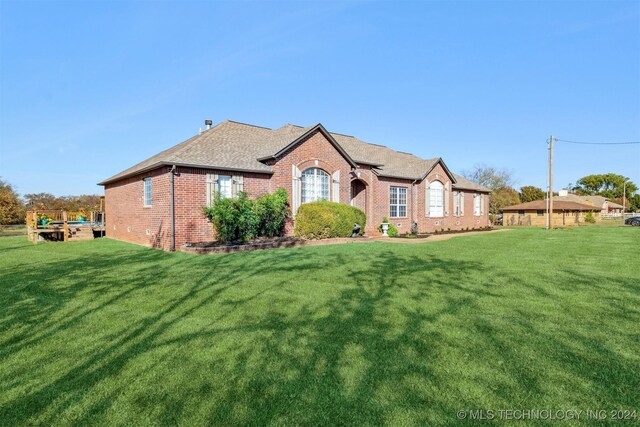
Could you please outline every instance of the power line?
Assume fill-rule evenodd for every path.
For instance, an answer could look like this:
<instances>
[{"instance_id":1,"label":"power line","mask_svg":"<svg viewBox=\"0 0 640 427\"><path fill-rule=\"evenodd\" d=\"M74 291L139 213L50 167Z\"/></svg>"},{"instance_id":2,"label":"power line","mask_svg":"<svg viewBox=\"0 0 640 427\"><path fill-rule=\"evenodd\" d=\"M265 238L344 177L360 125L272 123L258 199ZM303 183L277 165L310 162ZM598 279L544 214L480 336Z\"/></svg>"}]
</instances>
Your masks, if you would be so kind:
<instances>
[{"instance_id":1,"label":"power line","mask_svg":"<svg viewBox=\"0 0 640 427\"><path fill-rule=\"evenodd\" d=\"M574 144L589 145L623 145L640 144L640 141L620 142L590 142L578 141L566 140L555 138L554 137L554 141L558 142L562 142Z\"/></svg>"}]
</instances>

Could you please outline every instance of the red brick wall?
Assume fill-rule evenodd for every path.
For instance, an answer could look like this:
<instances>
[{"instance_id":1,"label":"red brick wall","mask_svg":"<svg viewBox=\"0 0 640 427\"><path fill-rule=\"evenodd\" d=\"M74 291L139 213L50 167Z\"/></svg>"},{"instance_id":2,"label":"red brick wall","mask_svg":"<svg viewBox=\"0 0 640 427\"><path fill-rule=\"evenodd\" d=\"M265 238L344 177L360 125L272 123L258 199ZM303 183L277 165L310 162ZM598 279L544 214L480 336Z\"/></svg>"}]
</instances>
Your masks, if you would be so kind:
<instances>
[{"instance_id":1,"label":"red brick wall","mask_svg":"<svg viewBox=\"0 0 640 427\"><path fill-rule=\"evenodd\" d=\"M106 237L158 248L170 249L170 167L165 167L129 178L105 186ZM272 192L270 175L266 174L245 173L178 167L174 179L175 227L175 243L177 248L188 242L212 241L213 237L211 225L201 211L206 202L206 175L214 173L222 175L234 175L243 174L243 189L253 198ZM143 180L147 177L152 177L152 207L143 207Z\"/></svg>"},{"instance_id":2,"label":"red brick wall","mask_svg":"<svg viewBox=\"0 0 640 427\"><path fill-rule=\"evenodd\" d=\"M301 171L313 167L321 168L331 176L335 171L340 170L340 201L343 203L349 203L350 190L350 182L349 173L352 167L349 163L325 137L322 133L318 131L284 153L278 158L273 166L273 177L272 187L274 191L278 188L284 188L289 194L291 203L292 183L292 165L296 165ZM333 186L330 182L330 198L333 199Z\"/></svg>"},{"instance_id":3,"label":"red brick wall","mask_svg":"<svg viewBox=\"0 0 640 427\"><path fill-rule=\"evenodd\" d=\"M106 232L107 237L148 246L163 248L168 248L170 241L170 225L169 168L163 167L146 173L133 176L105 186L105 210ZM151 177L152 203L150 207L144 207L144 189L143 178Z\"/></svg>"},{"instance_id":4,"label":"red brick wall","mask_svg":"<svg viewBox=\"0 0 640 427\"><path fill-rule=\"evenodd\" d=\"M382 177L373 177L373 210L371 214L372 220L368 220L367 231L370 235L378 233L377 228L384 217L388 217L390 222L396 226L401 234L410 230L412 219L417 222L419 232L431 232L444 229L458 230L468 228L477 228L489 225L488 212L488 196L484 193L484 214L480 216L473 216L473 192L468 190L453 190L450 177L439 163L429 174L426 179L415 183L411 180ZM449 213L437 218L428 216L425 207L425 189L432 180L438 180L445 185L449 184ZM407 187L407 218L390 218L389 195L391 186ZM465 191L464 201L465 207L463 216L453 216L453 195L454 191Z\"/></svg>"}]
</instances>

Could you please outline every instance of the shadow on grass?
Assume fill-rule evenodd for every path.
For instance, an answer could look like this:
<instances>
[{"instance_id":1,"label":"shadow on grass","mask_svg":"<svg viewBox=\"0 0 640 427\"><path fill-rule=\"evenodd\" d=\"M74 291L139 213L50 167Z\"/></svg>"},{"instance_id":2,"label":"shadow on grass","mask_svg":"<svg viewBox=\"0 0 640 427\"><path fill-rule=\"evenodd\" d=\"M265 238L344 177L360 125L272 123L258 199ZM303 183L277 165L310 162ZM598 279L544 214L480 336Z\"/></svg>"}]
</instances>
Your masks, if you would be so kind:
<instances>
[{"instance_id":1,"label":"shadow on grass","mask_svg":"<svg viewBox=\"0 0 640 427\"><path fill-rule=\"evenodd\" d=\"M493 402L511 402L513 392L540 396L546 393L538 375L526 366L533 362L517 353L526 340L505 334L505 329L495 319L474 316L485 301L500 301L500 290L476 280L479 275L488 275L481 263L448 259L431 254L408 254L399 249L376 249L368 253L348 254L338 248L312 248L212 257L192 257L138 249L112 253L101 257L72 256L39 264L37 269L11 268L0 273L0 283L8 284L13 291L4 293L0 331L15 331L0 343L0 360L19 354L34 358L31 364L48 363L46 356L30 356L35 347L55 348L55 337L87 330L87 322L100 341L77 356L59 376L42 377L28 393L16 393L0 407L0 418L12 424L52 424L64 417L76 424L109 422L112 408L125 394L131 412L118 421L136 424L389 424L459 424L455 411L482 401L484 394ZM589 369L601 369L604 357L617 369L628 368L612 350L594 345L594 358L582 358L561 338L542 330L524 311L514 330L532 332L580 359L580 364L558 361L559 365L579 378L594 379ZM31 365L0 374L6 392L21 387ZM497 368L501 378L483 380L465 366L492 367L492 358L509 362ZM477 361L464 338L471 332L487 346ZM614 388L601 388L602 399L610 401L619 394ZM148 386L134 389L135 381L143 381ZM113 323L98 324L96 319L108 320L112 315ZM299 296L313 292L317 299Z\"/></svg>"}]
</instances>

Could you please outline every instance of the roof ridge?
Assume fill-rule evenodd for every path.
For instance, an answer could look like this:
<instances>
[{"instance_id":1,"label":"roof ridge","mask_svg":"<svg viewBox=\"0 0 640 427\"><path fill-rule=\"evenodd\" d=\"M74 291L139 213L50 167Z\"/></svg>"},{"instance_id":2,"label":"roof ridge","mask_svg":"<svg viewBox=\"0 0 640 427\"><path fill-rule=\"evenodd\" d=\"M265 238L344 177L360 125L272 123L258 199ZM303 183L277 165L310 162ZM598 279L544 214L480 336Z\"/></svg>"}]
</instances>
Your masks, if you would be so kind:
<instances>
[{"instance_id":1,"label":"roof ridge","mask_svg":"<svg viewBox=\"0 0 640 427\"><path fill-rule=\"evenodd\" d=\"M226 120L223 122L219 124L221 124L225 122L228 122L243 125L253 127L260 128L268 130L274 130L268 127L260 126L248 123L236 121L234 120Z\"/></svg>"},{"instance_id":2,"label":"roof ridge","mask_svg":"<svg viewBox=\"0 0 640 427\"><path fill-rule=\"evenodd\" d=\"M355 138L355 136L336 132L329 132L332 134L338 135L351 138Z\"/></svg>"}]
</instances>

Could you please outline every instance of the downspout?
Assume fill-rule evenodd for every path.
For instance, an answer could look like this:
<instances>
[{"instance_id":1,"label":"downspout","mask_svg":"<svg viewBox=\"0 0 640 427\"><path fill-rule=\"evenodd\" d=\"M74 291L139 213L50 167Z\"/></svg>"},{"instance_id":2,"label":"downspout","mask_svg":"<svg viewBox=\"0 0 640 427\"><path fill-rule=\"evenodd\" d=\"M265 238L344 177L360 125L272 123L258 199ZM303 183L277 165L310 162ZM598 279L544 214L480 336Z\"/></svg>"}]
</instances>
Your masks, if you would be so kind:
<instances>
[{"instance_id":1,"label":"downspout","mask_svg":"<svg viewBox=\"0 0 640 427\"><path fill-rule=\"evenodd\" d=\"M411 217L410 232L413 228L413 224L416 223L417 225L417 221L415 219L415 208L414 203L415 199L414 195L415 185L418 180L417 179L412 182L411 201Z\"/></svg>"},{"instance_id":2,"label":"downspout","mask_svg":"<svg viewBox=\"0 0 640 427\"><path fill-rule=\"evenodd\" d=\"M175 253L175 212L174 189L174 179L176 168L174 164L170 171L170 200L171 222L171 234L170 251Z\"/></svg>"}]
</instances>

